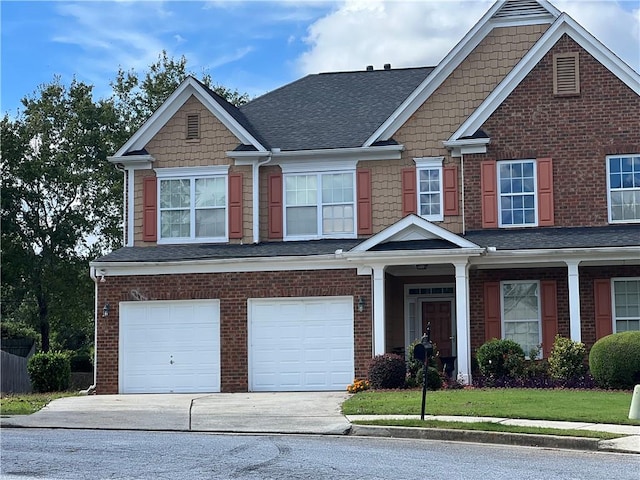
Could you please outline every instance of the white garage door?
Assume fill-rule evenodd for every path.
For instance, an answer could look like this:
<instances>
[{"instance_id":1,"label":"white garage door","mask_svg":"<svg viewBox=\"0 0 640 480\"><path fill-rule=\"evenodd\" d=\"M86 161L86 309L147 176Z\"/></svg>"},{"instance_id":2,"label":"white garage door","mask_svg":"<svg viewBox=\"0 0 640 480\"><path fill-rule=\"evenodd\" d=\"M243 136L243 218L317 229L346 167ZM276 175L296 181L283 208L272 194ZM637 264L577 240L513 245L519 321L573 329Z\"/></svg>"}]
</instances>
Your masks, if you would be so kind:
<instances>
[{"instance_id":1,"label":"white garage door","mask_svg":"<svg viewBox=\"0 0 640 480\"><path fill-rule=\"evenodd\" d=\"M354 379L354 369L353 297L315 297L288 299L249 299L249 390L254 391L303 391L344 390Z\"/></svg>"},{"instance_id":2,"label":"white garage door","mask_svg":"<svg viewBox=\"0 0 640 480\"><path fill-rule=\"evenodd\" d=\"M173 393L220 392L220 337L219 300L206 301L170 301L126 302L120 303L119 358L119 392L124 393Z\"/></svg>"}]
</instances>

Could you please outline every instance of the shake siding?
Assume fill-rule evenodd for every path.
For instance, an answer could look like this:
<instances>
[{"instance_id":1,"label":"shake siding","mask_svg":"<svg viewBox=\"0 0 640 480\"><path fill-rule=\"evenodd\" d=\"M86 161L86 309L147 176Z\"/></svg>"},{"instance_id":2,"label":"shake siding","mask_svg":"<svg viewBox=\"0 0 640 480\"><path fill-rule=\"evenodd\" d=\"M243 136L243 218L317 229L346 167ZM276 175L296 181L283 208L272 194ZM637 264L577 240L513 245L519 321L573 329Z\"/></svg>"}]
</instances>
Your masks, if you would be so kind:
<instances>
[{"instance_id":1,"label":"shake siding","mask_svg":"<svg viewBox=\"0 0 640 480\"><path fill-rule=\"evenodd\" d=\"M240 141L194 97L192 96L145 147L154 158L153 168L180 167L193 167L215 165L231 165L232 161L226 156L225 151L234 150ZM251 167L231 167L229 173L243 173L243 241L251 241L252 237L252 190ZM136 245L154 245L154 242L143 242L142 235L142 177L149 175L154 175L152 171L139 170L135 172L134 239ZM200 117L200 140L186 140L186 114L198 112Z\"/></svg>"},{"instance_id":2,"label":"shake siding","mask_svg":"<svg viewBox=\"0 0 640 480\"><path fill-rule=\"evenodd\" d=\"M486 155L465 156L466 199L465 204L467 229L482 229L480 170L482 160L553 158L553 225L557 227L578 226L607 226L606 154L638 153L640 149L640 97L582 49L569 37L564 35L481 128L492 138ZM553 54L576 51L580 54L580 95L567 97L553 96Z\"/></svg>"},{"instance_id":3,"label":"shake siding","mask_svg":"<svg viewBox=\"0 0 640 480\"><path fill-rule=\"evenodd\" d=\"M372 190L375 194L372 203L374 224L372 229L376 233L400 219L402 214L401 180L400 169L415 166L412 158L428 156L445 156L444 166L455 165L460 170L459 160L448 157L448 152L442 144L494 89L546 30L549 25L530 25L526 26L495 28L398 131L393 138L406 147L400 162L367 162L367 167L372 169ZM441 225L457 233L462 232L462 216L446 216Z\"/></svg>"}]
</instances>

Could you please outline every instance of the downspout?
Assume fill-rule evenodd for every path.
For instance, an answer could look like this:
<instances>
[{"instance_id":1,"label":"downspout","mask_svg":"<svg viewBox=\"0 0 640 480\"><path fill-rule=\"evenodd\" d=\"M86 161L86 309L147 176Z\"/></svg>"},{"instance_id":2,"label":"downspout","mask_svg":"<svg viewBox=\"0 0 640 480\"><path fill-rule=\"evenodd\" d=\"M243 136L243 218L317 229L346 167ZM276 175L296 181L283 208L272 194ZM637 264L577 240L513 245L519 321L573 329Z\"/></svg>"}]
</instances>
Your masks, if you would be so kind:
<instances>
[{"instance_id":1,"label":"downspout","mask_svg":"<svg viewBox=\"0 0 640 480\"><path fill-rule=\"evenodd\" d=\"M267 164L272 160L270 155L264 160L259 162L259 160L252 164L253 194L252 218L253 222L253 243L255 244L259 243L260 239L259 230L260 226L259 219L259 170L260 166Z\"/></svg>"},{"instance_id":2,"label":"downspout","mask_svg":"<svg viewBox=\"0 0 640 480\"><path fill-rule=\"evenodd\" d=\"M461 169L461 191L462 197L461 201L462 213L462 233L463 237L466 233L465 212L465 187L464 164L464 155L461 151L460 155Z\"/></svg>"},{"instance_id":3,"label":"downspout","mask_svg":"<svg viewBox=\"0 0 640 480\"><path fill-rule=\"evenodd\" d=\"M90 267L90 276L94 283L94 347L93 370L93 381L92 385L87 388L86 393L91 394L95 391L97 382L97 334L98 324L97 326L98 318L98 281L96 274L95 267Z\"/></svg>"}]
</instances>

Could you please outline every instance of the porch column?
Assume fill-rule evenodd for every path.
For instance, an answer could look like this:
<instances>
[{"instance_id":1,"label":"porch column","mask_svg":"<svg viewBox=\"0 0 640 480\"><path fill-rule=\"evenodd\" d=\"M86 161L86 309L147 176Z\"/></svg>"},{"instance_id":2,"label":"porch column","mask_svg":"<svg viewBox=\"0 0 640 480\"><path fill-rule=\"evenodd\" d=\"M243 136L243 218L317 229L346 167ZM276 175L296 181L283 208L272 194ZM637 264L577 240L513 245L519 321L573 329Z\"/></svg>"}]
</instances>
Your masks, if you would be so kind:
<instances>
[{"instance_id":1,"label":"porch column","mask_svg":"<svg viewBox=\"0 0 640 480\"><path fill-rule=\"evenodd\" d=\"M569 293L570 337L572 341L581 342L581 330L580 307L579 278L578 268L580 261L578 260L564 260L568 268L568 285Z\"/></svg>"},{"instance_id":2,"label":"porch column","mask_svg":"<svg viewBox=\"0 0 640 480\"><path fill-rule=\"evenodd\" d=\"M384 266L375 266L373 269L373 297L372 301L373 311L373 355L381 355L385 353L385 347L386 343L385 336L385 312L384 279Z\"/></svg>"},{"instance_id":3,"label":"porch column","mask_svg":"<svg viewBox=\"0 0 640 480\"><path fill-rule=\"evenodd\" d=\"M458 379L465 384L471 384L471 366L470 343L469 299L468 276L468 266L467 261L463 262L454 263L455 269L456 320L457 369L458 371Z\"/></svg>"}]
</instances>

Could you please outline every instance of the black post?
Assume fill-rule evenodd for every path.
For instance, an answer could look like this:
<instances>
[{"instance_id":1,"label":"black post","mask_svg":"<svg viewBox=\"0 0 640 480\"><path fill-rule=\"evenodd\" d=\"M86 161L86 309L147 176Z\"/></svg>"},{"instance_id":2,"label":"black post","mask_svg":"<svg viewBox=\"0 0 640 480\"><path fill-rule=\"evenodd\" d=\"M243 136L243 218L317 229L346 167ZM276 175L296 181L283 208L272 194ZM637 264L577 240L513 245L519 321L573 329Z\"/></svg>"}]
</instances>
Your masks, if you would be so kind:
<instances>
[{"instance_id":1,"label":"black post","mask_svg":"<svg viewBox=\"0 0 640 480\"><path fill-rule=\"evenodd\" d=\"M421 343L424 347L424 362L423 391L422 395L421 416L421 421L424 421L426 402L427 383L428 373L429 357L433 352L433 346L430 341L430 321L427 325L426 334L421 338Z\"/></svg>"}]
</instances>

